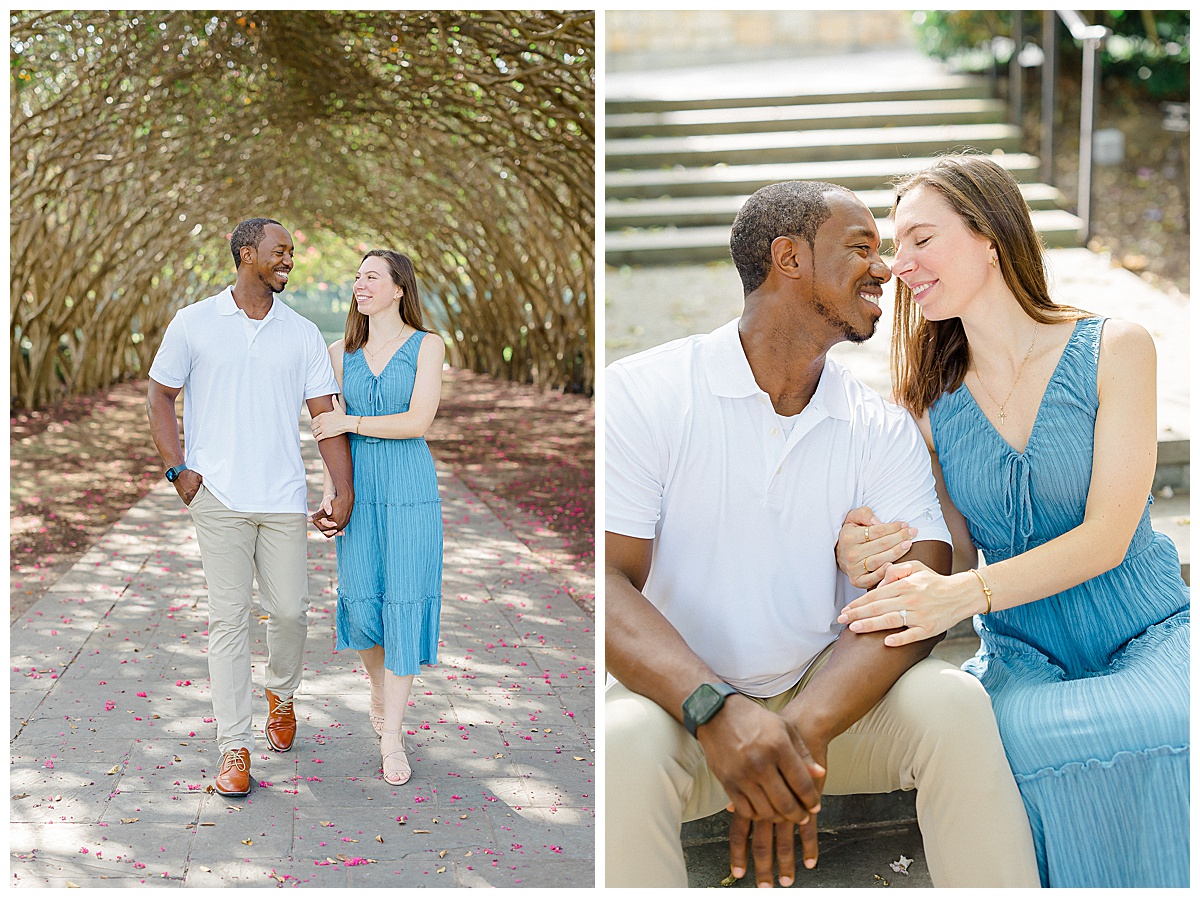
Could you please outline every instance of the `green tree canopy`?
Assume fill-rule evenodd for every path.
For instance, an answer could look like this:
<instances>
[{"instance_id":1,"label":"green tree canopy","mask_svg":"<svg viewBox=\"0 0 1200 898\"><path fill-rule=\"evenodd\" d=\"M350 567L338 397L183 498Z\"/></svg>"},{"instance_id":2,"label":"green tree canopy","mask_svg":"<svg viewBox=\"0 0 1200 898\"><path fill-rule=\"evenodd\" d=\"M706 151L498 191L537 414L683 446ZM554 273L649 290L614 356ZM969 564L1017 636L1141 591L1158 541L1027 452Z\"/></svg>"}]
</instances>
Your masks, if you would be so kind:
<instances>
[{"instance_id":1,"label":"green tree canopy","mask_svg":"<svg viewBox=\"0 0 1200 898\"><path fill-rule=\"evenodd\" d=\"M59 11L11 13L11 393L14 404L33 408L66 393L83 393L146 371L173 311L231 279L228 233L241 218L267 215L303 232L310 245L387 246L413 256L434 326L447 338L450 363L513 380L587 391L593 382L594 168L594 15L584 12Z\"/></svg>"}]
</instances>

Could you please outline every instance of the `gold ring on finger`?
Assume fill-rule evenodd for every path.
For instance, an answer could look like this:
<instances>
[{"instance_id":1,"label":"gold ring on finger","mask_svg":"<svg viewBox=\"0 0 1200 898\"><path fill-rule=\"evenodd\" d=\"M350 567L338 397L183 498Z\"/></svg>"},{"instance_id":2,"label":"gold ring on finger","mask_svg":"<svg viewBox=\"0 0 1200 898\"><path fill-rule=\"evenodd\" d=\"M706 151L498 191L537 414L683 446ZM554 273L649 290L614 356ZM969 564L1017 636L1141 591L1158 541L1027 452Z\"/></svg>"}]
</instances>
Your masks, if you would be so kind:
<instances>
[{"instance_id":1,"label":"gold ring on finger","mask_svg":"<svg viewBox=\"0 0 1200 898\"><path fill-rule=\"evenodd\" d=\"M863 562L863 568L865 576L870 574L870 572L867 565L867 561L864 557Z\"/></svg>"},{"instance_id":2,"label":"gold ring on finger","mask_svg":"<svg viewBox=\"0 0 1200 898\"><path fill-rule=\"evenodd\" d=\"M865 526L865 541L869 542L870 540L869 530L869 526Z\"/></svg>"}]
</instances>

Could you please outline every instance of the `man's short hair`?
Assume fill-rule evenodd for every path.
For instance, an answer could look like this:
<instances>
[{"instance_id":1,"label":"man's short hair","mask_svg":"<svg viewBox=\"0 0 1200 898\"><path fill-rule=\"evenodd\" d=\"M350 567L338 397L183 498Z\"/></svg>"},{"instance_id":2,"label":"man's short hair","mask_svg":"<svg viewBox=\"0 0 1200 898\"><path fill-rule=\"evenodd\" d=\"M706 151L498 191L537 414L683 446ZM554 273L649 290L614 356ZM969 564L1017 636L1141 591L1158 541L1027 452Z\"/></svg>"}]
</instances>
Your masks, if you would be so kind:
<instances>
[{"instance_id":1,"label":"man's short hair","mask_svg":"<svg viewBox=\"0 0 1200 898\"><path fill-rule=\"evenodd\" d=\"M274 224L283 227L281 223L275 220L266 218L251 218L237 225L230 237L230 248L235 261L235 268L240 268L240 249L246 246L257 248L261 242L267 225Z\"/></svg>"},{"instance_id":2,"label":"man's short hair","mask_svg":"<svg viewBox=\"0 0 1200 898\"><path fill-rule=\"evenodd\" d=\"M788 181L766 186L755 192L740 209L734 221L730 241L731 255L742 281L745 296L751 294L765 282L772 266L771 243L781 235L802 237L813 249L817 232L832 214L825 195L833 191L853 194L848 189L831 183L816 181Z\"/></svg>"}]
</instances>

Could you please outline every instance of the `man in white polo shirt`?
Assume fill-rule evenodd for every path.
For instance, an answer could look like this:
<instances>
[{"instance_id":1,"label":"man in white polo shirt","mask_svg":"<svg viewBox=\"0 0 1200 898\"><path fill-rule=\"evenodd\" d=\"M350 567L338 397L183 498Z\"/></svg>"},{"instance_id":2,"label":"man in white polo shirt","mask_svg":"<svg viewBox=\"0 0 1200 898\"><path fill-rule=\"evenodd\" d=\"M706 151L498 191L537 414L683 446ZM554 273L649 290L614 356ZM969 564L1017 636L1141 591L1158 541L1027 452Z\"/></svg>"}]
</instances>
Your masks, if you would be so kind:
<instances>
[{"instance_id":1,"label":"man in white polo shirt","mask_svg":"<svg viewBox=\"0 0 1200 898\"><path fill-rule=\"evenodd\" d=\"M297 731L292 699L300 682L307 629L307 483L300 447L299 419L304 403L313 417L332 409L337 385L320 329L274 297L285 288L294 258L290 234L276 220L255 218L240 223L229 240L237 272L234 286L179 311L168 327L151 369L147 403L152 436L167 468L166 476L188 507L197 532L209 593L209 670L221 765L214 785L217 792L231 797L249 794L250 750L253 746L251 658L249 639L252 584L257 575L263 608L268 612L265 682L268 711L265 734L271 750L289 751ZM318 510L312 521L329 537L347 525L354 502L349 444L344 435L317 444L337 488L331 515ZM174 400L183 389L186 458L180 444Z\"/></svg>"},{"instance_id":2,"label":"man in white polo shirt","mask_svg":"<svg viewBox=\"0 0 1200 898\"><path fill-rule=\"evenodd\" d=\"M743 316L710 334L680 340L613 363L605 375L606 665L615 680L606 691L606 886L687 886L680 824L732 807L730 846L733 875L745 874L749 841L759 885L771 885L776 861L782 886L795 881L794 834L798 824L805 867L817 863L816 820L821 795L917 788L917 814L934 885L1039 885L1027 816L1004 754L988 698L976 679L927 655L936 639L903 648L883 645L884 633L858 635L837 625L838 610L858 594L836 567L833 548L848 512L869 505L883 520L915 523L898 549L945 573L951 565L950 537L942 519L928 455L914 422L825 355L842 340L865 341L875 330L883 284L890 278L872 214L850 191L826 183L790 182L761 189L745 203L733 226L731 250L746 292Z\"/></svg>"}]
</instances>

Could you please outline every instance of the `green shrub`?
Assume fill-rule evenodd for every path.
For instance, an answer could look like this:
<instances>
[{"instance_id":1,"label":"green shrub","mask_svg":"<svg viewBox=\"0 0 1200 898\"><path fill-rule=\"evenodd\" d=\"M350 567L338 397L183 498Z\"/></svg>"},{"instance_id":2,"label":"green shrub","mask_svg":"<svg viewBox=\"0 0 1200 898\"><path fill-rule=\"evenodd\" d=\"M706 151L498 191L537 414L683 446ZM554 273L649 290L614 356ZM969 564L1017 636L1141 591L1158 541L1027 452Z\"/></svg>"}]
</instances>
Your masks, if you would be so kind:
<instances>
[{"instance_id":1,"label":"green shrub","mask_svg":"<svg viewBox=\"0 0 1200 898\"><path fill-rule=\"evenodd\" d=\"M1188 99L1190 52L1190 12L1186 10L1162 10L1110 11L1093 13L1097 23L1109 27L1113 33L1101 52L1101 70L1106 80L1124 82L1156 99ZM1011 40L995 42L994 38L1012 38L1015 12L1007 10L928 11L915 11L913 16L919 47L928 54L968 71L984 71L995 65L1007 65L1013 48ZM1059 56L1066 68L1077 64L1078 47L1066 27L1060 24L1058 30ZM1043 11L1025 11L1023 24L1026 41L1041 42Z\"/></svg>"}]
</instances>

